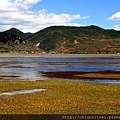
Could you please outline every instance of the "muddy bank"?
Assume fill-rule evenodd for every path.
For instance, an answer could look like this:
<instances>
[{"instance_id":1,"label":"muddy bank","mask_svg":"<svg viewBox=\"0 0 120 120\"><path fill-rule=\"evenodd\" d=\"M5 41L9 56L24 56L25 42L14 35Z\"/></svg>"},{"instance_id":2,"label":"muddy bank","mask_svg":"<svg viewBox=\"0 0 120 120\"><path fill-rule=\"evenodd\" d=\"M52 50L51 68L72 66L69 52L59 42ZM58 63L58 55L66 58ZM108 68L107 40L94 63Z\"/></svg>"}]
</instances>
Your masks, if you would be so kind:
<instances>
[{"instance_id":1,"label":"muddy bank","mask_svg":"<svg viewBox=\"0 0 120 120\"><path fill-rule=\"evenodd\" d=\"M114 80L112 79L116 80L120 80L120 71L101 71L99 72L45 72L41 73L43 74L43 76L54 78L59 78L74 79L102 79L100 80L105 79Z\"/></svg>"},{"instance_id":2,"label":"muddy bank","mask_svg":"<svg viewBox=\"0 0 120 120\"><path fill-rule=\"evenodd\" d=\"M109 56L120 56L120 54L23 54L15 53L17 54L13 53L15 54L11 53L7 53L1 54L0 52L0 57L93 57L97 56L95 57Z\"/></svg>"}]
</instances>

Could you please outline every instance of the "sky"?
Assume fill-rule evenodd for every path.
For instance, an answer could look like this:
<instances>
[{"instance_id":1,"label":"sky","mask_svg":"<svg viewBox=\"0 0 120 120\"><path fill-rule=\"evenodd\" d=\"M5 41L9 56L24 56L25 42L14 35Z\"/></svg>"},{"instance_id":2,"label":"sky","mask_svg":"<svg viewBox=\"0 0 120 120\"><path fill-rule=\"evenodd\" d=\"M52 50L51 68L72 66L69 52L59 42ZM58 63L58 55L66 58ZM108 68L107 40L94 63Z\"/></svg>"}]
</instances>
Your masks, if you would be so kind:
<instances>
[{"instance_id":1,"label":"sky","mask_svg":"<svg viewBox=\"0 0 120 120\"><path fill-rule=\"evenodd\" d=\"M26 33L26 32L30 32L34 33L47 27L52 26L78 26L83 26L96 25L105 29L111 29L120 30L120 0L0 0L0 31L4 31L14 27Z\"/></svg>"}]
</instances>

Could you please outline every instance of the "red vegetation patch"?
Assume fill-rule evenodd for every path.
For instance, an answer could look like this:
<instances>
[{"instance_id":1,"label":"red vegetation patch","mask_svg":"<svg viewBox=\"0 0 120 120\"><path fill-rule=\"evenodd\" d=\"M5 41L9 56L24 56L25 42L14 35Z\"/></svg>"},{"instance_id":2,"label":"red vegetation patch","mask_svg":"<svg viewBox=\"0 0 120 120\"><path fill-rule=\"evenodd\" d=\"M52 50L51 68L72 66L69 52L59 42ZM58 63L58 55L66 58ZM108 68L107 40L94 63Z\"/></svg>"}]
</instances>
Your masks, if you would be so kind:
<instances>
[{"instance_id":1,"label":"red vegetation patch","mask_svg":"<svg viewBox=\"0 0 120 120\"><path fill-rule=\"evenodd\" d=\"M118 71L106 71L92 72L73 72L69 71L71 72L44 72L42 73L44 77L45 76L53 78L59 78L74 79L113 79L120 80L120 72Z\"/></svg>"}]
</instances>

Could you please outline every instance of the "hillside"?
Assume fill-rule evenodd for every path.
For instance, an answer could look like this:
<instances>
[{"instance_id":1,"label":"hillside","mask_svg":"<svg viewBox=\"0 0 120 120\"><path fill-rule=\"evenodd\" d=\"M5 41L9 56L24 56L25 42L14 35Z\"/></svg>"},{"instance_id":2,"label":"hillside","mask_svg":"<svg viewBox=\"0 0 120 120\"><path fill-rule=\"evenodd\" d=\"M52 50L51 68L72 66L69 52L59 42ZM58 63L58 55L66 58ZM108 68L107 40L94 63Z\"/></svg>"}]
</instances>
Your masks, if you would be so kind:
<instances>
[{"instance_id":1,"label":"hillside","mask_svg":"<svg viewBox=\"0 0 120 120\"><path fill-rule=\"evenodd\" d=\"M31 41L29 42L35 45L39 43L39 48L47 52L58 53L79 53L77 54L86 53L120 53L120 33L119 31L111 30L106 30L97 26L95 26L91 25L93 26L81 27L74 27L66 26L68 27L62 26L52 26L39 31L29 36L26 40Z\"/></svg>"},{"instance_id":2,"label":"hillside","mask_svg":"<svg viewBox=\"0 0 120 120\"><path fill-rule=\"evenodd\" d=\"M2 32L0 32L0 52L4 53L7 52L16 53L14 52L21 53L44 53L42 52L51 53L56 53L83 54L93 54L97 53L99 54L104 53L108 54L109 53L114 53L112 54L120 53L120 31L111 30L107 30L99 27L98 26L90 25L92 26L80 27L60 26L54 26L48 27L35 33L24 33L19 30L15 28L12 28L6 31Z\"/></svg>"},{"instance_id":3,"label":"hillside","mask_svg":"<svg viewBox=\"0 0 120 120\"><path fill-rule=\"evenodd\" d=\"M31 36L31 33L24 33L19 30L15 28L10 28L12 29L2 32L0 32L0 53L30 53L41 52L41 51L40 49L35 47L35 46L30 44L29 42L25 40L30 34Z\"/></svg>"},{"instance_id":4,"label":"hillside","mask_svg":"<svg viewBox=\"0 0 120 120\"><path fill-rule=\"evenodd\" d=\"M11 28L11 29L5 31L4 33L9 33L13 35L19 36L20 38L24 40L25 39L30 35L33 33L24 33L21 31L15 28Z\"/></svg>"}]
</instances>

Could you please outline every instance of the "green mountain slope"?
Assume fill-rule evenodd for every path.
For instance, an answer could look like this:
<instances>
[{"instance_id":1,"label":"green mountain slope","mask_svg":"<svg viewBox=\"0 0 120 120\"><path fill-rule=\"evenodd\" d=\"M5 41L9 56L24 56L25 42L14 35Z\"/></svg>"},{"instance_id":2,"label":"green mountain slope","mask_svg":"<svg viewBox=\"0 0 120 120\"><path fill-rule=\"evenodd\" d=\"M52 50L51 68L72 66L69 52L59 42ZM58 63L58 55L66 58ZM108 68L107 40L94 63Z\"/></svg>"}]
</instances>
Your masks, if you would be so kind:
<instances>
[{"instance_id":1,"label":"green mountain slope","mask_svg":"<svg viewBox=\"0 0 120 120\"><path fill-rule=\"evenodd\" d=\"M12 28L8 30L3 33L10 33L10 34L19 36L20 38L24 40L25 39L30 35L33 33L24 33L21 31L15 28Z\"/></svg>"},{"instance_id":2,"label":"green mountain slope","mask_svg":"<svg viewBox=\"0 0 120 120\"><path fill-rule=\"evenodd\" d=\"M93 26L82 27L58 26L52 26L39 31L29 36L26 40L31 41L29 42L35 45L39 43L39 48L47 52L64 53L116 53L120 52L120 33L119 31L111 30L106 30L97 26L95 26L91 25Z\"/></svg>"},{"instance_id":3,"label":"green mountain slope","mask_svg":"<svg viewBox=\"0 0 120 120\"><path fill-rule=\"evenodd\" d=\"M33 45L32 45L27 41L24 40L30 35L32 34L28 33L24 33L19 30L15 28L11 28L11 29L4 32L0 32L0 53L32 53L39 52L37 53L41 52L41 50Z\"/></svg>"}]
</instances>

